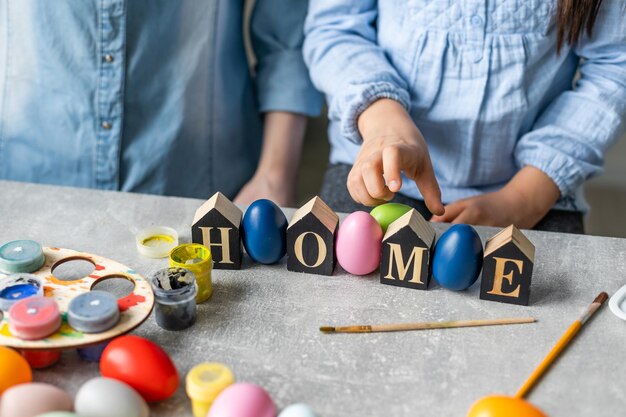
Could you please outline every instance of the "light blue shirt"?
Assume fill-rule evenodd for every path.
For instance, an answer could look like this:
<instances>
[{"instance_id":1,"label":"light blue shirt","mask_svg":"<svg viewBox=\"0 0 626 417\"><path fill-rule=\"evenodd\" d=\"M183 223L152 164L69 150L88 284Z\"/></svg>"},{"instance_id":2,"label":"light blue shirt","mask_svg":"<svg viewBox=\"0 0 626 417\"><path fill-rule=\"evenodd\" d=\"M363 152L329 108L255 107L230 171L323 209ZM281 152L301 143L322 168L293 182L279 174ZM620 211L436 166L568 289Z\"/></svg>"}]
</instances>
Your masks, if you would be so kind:
<instances>
[{"instance_id":1,"label":"light blue shirt","mask_svg":"<svg viewBox=\"0 0 626 417\"><path fill-rule=\"evenodd\" d=\"M302 56L303 25L307 0L258 0L251 21L250 32L257 63L255 77L250 75L243 38L244 0L0 0L0 178L96 188L205 198L219 190L232 197L254 172L260 151L262 127L261 113L279 110L311 115L321 110L322 99L311 84Z\"/></svg>"},{"instance_id":2,"label":"light blue shirt","mask_svg":"<svg viewBox=\"0 0 626 417\"><path fill-rule=\"evenodd\" d=\"M314 84L328 96L332 163L354 163L361 139L355 122L362 111L378 98L392 98L405 106L426 139L445 203L500 189L525 165L535 166L550 176L559 187L562 197L557 207L575 210L586 210L579 188L585 180L601 172L604 152L620 137L626 115L626 3L622 0L603 0L591 39L585 35L579 43L556 54L555 1L537 0L380 0L311 0L305 30L304 53ZM405 180L401 192L415 198L422 198L414 182ZM581 78L572 86L577 67Z\"/></svg>"}]
</instances>

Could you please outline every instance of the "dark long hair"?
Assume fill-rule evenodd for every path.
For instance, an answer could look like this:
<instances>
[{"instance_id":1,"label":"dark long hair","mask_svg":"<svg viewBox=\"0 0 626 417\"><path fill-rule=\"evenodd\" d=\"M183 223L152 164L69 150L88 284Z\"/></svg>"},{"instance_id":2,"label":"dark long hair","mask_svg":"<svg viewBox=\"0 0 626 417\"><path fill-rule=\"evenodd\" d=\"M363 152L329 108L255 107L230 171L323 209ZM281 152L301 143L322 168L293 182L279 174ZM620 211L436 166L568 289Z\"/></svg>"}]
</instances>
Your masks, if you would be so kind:
<instances>
[{"instance_id":1,"label":"dark long hair","mask_svg":"<svg viewBox=\"0 0 626 417\"><path fill-rule=\"evenodd\" d=\"M602 0L558 0L558 6L556 18L557 28L557 51L560 51L565 41L570 46L574 44L579 40L585 29L590 37L591 36L593 28Z\"/></svg>"}]
</instances>

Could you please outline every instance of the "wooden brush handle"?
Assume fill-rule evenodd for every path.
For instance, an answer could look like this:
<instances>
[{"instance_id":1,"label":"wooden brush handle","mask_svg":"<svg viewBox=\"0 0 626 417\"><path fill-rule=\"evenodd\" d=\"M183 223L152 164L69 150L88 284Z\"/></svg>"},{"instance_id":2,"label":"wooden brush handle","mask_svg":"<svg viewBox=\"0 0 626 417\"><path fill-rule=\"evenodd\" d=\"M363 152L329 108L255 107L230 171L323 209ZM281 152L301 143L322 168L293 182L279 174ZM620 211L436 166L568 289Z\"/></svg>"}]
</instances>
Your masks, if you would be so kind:
<instances>
[{"instance_id":1,"label":"wooden brush handle","mask_svg":"<svg viewBox=\"0 0 626 417\"><path fill-rule=\"evenodd\" d=\"M359 333L382 332L408 331L415 330L441 329L448 328L471 327L499 325L530 323L537 321L533 318L530 317L526 318L493 319L481 320L457 321L438 322L408 323L377 325L364 325L337 327L333 328L335 333Z\"/></svg>"},{"instance_id":2,"label":"wooden brush handle","mask_svg":"<svg viewBox=\"0 0 626 417\"><path fill-rule=\"evenodd\" d=\"M582 327L582 323L579 321L575 321L563 335L537 368L534 371L517 393L515 397L523 398L531 391L533 387L544 374L555 360L569 343L576 335Z\"/></svg>"}]
</instances>

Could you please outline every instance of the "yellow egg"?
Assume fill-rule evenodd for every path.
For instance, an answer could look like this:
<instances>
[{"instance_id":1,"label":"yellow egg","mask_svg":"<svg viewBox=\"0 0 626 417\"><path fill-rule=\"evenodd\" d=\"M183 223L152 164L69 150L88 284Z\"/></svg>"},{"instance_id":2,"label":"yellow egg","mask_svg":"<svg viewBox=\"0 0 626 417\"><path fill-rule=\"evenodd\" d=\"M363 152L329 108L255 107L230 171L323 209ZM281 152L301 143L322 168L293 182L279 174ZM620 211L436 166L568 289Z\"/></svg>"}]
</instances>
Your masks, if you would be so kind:
<instances>
[{"instance_id":1,"label":"yellow egg","mask_svg":"<svg viewBox=\"0 0 626 417\"><path fill-rule=\"evenodd\" d=\"M548 417L545 413L530 403L522 399L513 397L501 396L494 395L494 396L483 397L473 404L468 413L467 417Z\"/></svg>"},{"instance_id":2,"label":"yellow egg","mask_svg":"<svg viewBox=\"0 0 626 417\"><path fill-rule=\"evenodd\" d=\"M14 350L9 348L0 346L0 395L6 390L12 386L33 381L32 380L32 371L27 361L18 353Z\"/></svg>"}]
</instances>

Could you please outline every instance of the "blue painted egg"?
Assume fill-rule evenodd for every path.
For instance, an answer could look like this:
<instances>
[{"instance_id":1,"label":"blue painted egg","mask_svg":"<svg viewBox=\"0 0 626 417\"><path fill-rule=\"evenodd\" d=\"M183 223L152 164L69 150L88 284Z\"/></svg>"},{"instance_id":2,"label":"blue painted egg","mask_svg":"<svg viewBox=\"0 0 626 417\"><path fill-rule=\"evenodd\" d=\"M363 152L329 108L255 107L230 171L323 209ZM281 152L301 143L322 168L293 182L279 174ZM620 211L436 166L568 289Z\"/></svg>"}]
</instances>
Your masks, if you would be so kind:
<instances>
[{"instance_id":1,"label":"blue painted egg","mask_svg":"<svg viewBox=\"0 0 626 417\"><path fill-rule=\"evenodd\" d=\"M471 226L463 224L459 224L453 226L441 235L435 246L432 264L432 274L435 281L443 287L452 290L459 291L469 288L477 279L482 268L483 256L483 249L481 239L475 230Z\"/></svg>"},{"instance_id":2,"label":"blue painted egg","mask_svg":"<svg viewBox=\"0 0 626 417\"><path fill-rule=\"evenodd\" d=\"M249 256L255 261L264 264L272 264L277 262L286 254L286 231L288 223L286 217L278 206L270 200L262 199L254 202L250 205L244 215L242 223L243 233L243 240L244 246Z\"/></svg>"}]
</instances>

